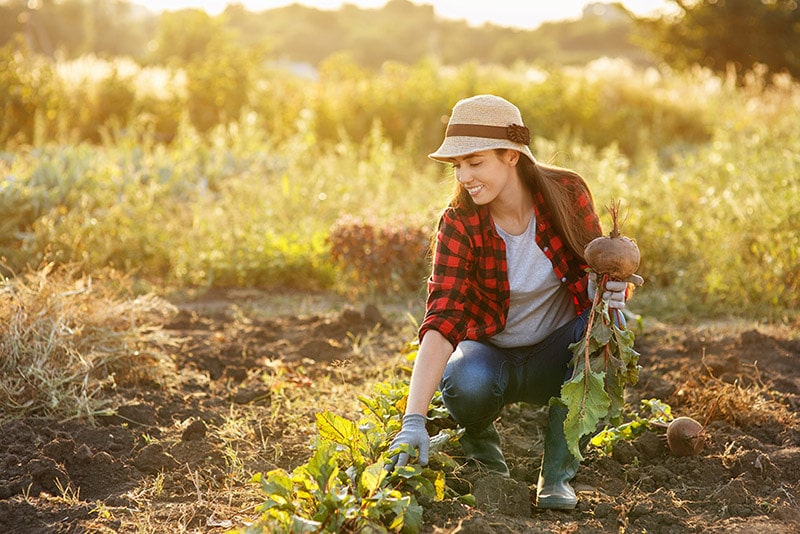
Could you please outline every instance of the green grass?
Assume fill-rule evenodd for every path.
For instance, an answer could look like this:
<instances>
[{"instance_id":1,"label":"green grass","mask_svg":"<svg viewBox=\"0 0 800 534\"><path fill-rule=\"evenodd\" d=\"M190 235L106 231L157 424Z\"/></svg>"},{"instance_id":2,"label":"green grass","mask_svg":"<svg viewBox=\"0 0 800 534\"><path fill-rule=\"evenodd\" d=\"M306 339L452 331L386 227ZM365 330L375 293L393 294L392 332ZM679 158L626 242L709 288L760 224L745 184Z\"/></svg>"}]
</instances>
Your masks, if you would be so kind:
<instances>
[{"instance_id":1,"label":"green grass","mask_svg":"<svg viewBox=\"0 0 800 534\"><path fill-rule=\"evenodd\" d=\"M87 273L110 266L152 283L173 286L273 287L341 290L346 277L331 260L327 238L332 225L344 214L387 225L403 219L431 226L452 188L447 169L426 159L420 143L423 119L403 118L402 124L417 124L404 143L392 142L394 125L383 114L365 128L362 105L366 100L377 115L382 103L396 111L413 114L413 98L402 91L414 90L423 110L434 106L422 89L444 79L453 98L437 92L442 115L460 91L496 90L526 103L525 94L541 102L548 84L528 84L531 73L520 69L501 71L474 66L438 76L420 65L405 71L400 66L371 78L327 74L331 85L309 89L330 100L305 107L283 130L256 112L243 114L240 120L201 137L184 118L176 138L167 146L136 130L110 131L99 144L51 142L6 153L0 158L0 253L7 273L23 273L48 262L79 263ZM578 131L550 126L553 136L536 135L533 148L539 159L579 170L589 182L600 210L613 198L623 201L624 233L638 240L643 256L641 272L646 281L631 306L634 311L668 320L731 316L783 321L796 313L800 292L800 242L792 221L798 220L800 129L792 118L800 103L800 87L790 80L777 77L772 85L757 77L741 88L701 71L668 75L633 71L613 63L602 71L597 65L549 77L561 94L551 94L551 110L531 111L531 124L568 114L574 125L580 115L606 133L606 143ZM703 126L707 140L689 128L688 116ZM338 140L319 136L339 123ZM673 129L670 142L656 130ZM608 133L610 124L619 131L619 141ZM351 136L356 118L363 133Z\"/></svg>"}]
</instances>

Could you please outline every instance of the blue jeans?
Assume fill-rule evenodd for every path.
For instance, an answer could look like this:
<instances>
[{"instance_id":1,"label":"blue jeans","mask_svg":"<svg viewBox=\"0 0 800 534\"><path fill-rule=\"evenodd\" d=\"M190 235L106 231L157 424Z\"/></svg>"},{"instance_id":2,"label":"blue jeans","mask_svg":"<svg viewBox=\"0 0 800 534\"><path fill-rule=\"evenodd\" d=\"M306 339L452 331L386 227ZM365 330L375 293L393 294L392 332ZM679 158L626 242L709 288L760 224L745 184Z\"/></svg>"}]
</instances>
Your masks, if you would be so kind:
<instances>
[{"instance_id":1,"label":"blue jeans","mask_svg":"<svg viewBox=\"0 0 800 534\"><path fill-rule=\"evenodd\" d=\"M558 397L563 383L571 377L572 369L569 365L573 355L568 346L583 337L588 319L588 310L556 330L537 345L514 348L502 348L485 341L463 341L459 343L447 364L440 386L444 403L453 418L471 434L477 434L496 419L505 405L521 401L538 405L546 405L551 397Z\"/></svg>"}]
</instances>

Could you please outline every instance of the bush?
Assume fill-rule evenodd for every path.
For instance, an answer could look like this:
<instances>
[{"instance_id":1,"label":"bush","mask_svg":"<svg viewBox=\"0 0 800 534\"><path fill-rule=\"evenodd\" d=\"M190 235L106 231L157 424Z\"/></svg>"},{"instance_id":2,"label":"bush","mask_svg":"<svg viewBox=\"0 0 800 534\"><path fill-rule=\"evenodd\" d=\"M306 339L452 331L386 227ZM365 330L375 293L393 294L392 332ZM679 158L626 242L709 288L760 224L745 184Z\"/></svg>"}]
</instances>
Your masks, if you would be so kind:
<instances>
[{"instance_id":1,"label":"bush","mask_svg":"<svg viewBox=\"0 0 800 534\"><path fill-rule=\"evenodd\" d=\"M132 124L133 112L137 100L131 78L120 75L116 68L112 68L112 72L102 79L92 81L86 80L80 85L72 89L68 98L69 102L69 107L73 112L67 127L75 138L95 143L102 141L104 137L114 133Z\"/></svg>"},{"instance_id":2,"label":"bush","mask_svg":"<svg viewBox=\"0 0 800 534\"><path fill-rule=\"evenodd\" d=\"M429 270L428 251L430 247L431 231L421 225L398 220L381 224L358 217L343 216L332 226L328 240L331 248L331 259L347 276L346 286L358 293L370 292L383 293L412 291L422 289Z\"/></svg>"}]
</instances>

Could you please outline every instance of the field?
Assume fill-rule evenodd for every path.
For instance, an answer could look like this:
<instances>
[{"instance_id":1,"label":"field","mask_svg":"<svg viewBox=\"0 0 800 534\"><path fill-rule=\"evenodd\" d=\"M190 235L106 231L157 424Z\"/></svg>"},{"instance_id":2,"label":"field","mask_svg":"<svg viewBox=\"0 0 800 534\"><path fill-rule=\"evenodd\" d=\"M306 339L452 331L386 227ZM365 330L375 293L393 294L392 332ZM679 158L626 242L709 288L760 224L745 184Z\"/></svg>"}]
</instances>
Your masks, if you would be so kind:
<instances>
[{"instance_id":1,"label":"field","mask_svg":"<svg viewBox=\"0 0 800 534\"><path fill-rule=\"evenodd\" d=\"M755 73L739 85L706 72L640 72L613 60L561 72L466 67L456 70L389 65L373 76L332 60L316 82L263 80L261 96L239 118L201 133L186 115L178 118L164 141L155 110L148 125L109 123L89 129L100 111L39 117L29 125L34 139L8 139L0 158L0 357L0 532L120 532L124 533L270 531L257 508L271 498L253 476L306 467L320 448L319 414L328 413L359 422L366 397L408 378L409 353L423 309L428 237L450 189L450 173L424 157L441 133L433 126L458 97L481 92L500 92L521 103L537 134L532 147L538 158L578 170L588 181L600 206L622 199L625 231L642 249L644 284L629 303L641 367L640 382L627 391L626 417L646 416L643 401L656 400L707 425L703 454L682 459L670 456L657 425L588 453L575 481L581 500L575 512L536 511L531 505L541 454L545 412L537 406L510 406L497 421L513 477L507 481L456 466L457 446L448 441L427 475L447 484L435 498L419 491L423 532L796 532L800 527L800 378L795 363L800 355L800 241L795 222L800 216L800 132L796 118L800 89L792 79ZM95 104L121 88L116 73L98 82ZM362 532L376 532L390 520L374 517ZM54 74L68 89L72 63ZM297 521L293 532L314 532L313 523ZM133 73L144 86L153 71ZM42 75L41 65L20 65Z\"/></svg>"},{"instance_id":2,"label":"field","mask_svg":"<svg viewBox=\"0 0 800 534\"><path fill-rule=\"evenodd\" d=\"M263 494L246 481L252 473L279 467L290 469L308 460L316 411L331 410L351 419L358 408L355 399L402 362L397 355L414 330L404 313L420 314L419 302L353 308L331 295L292 293L279 295L240 290L216 292L176 302L180 311L164 325L165 331L180 340L167 388L141 387L118 388L111 396L116 413L97 417L96 422L27 417L4 422L0 433L3 473L0 528L4 532L223 532L252 522ZM571 512L537 511L529 505L541 454L545 414L540 407L519 406L505 412L498 423L512 473L511 481L452 469L446 479L457 491L474 494L478 504L471 508L453 499L425 504L423 532L761 532L790 533L799 528L800 423L797 418L800 382L794 363L800 355L798 324L781 327L746 322L702 323L679 327L646 320L637 342L643 368L640 383L628 391L629 403L637 408L640 399L658 398L671 405L674 415L690 415L702 422L709 414L708 443L700 457L672 458L657 429L618 444L610 456L593 448L575 480L582 502Z\"/></svg>"}]
</instances>

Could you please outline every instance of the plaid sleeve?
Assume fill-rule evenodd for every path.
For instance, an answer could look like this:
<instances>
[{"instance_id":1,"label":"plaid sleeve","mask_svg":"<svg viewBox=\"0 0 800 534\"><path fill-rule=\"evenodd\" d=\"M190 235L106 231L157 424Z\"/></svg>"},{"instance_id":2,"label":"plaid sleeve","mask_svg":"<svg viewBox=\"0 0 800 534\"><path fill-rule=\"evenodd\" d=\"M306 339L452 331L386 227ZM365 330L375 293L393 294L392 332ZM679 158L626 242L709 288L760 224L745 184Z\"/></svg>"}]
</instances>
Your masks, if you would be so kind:
<instances>
[{"instance_id":1,"label":"plaid sleeve","mask_svg":"<svg viewBox=\"0 0 800 534\"><path fill-rule=\"evenodd\" d=\"M467 322L465 315L465 305L468 292L467 285L468 274L474 262L473 250L468 233L461 220L455 217L452 209L448 209L440 219L434 252L432 272L428 282L428 296L425 317L419 331L420 341L428 330L437 330L455 347L466 336Z\"/></svg>"},{"instance_id":2,"label":"plaid sleeve","mask_svg":"<svg viewBox=\"0 0 800 534\"><path fill-rule=\"evenodd\" d=\"M577 209L576 215L582 222L587 230L598 235L602 235L602 231L598 216L595 210L590 196L588 191L582 188L578 194L575 204Z\"/></svg>"}]
</instances>

